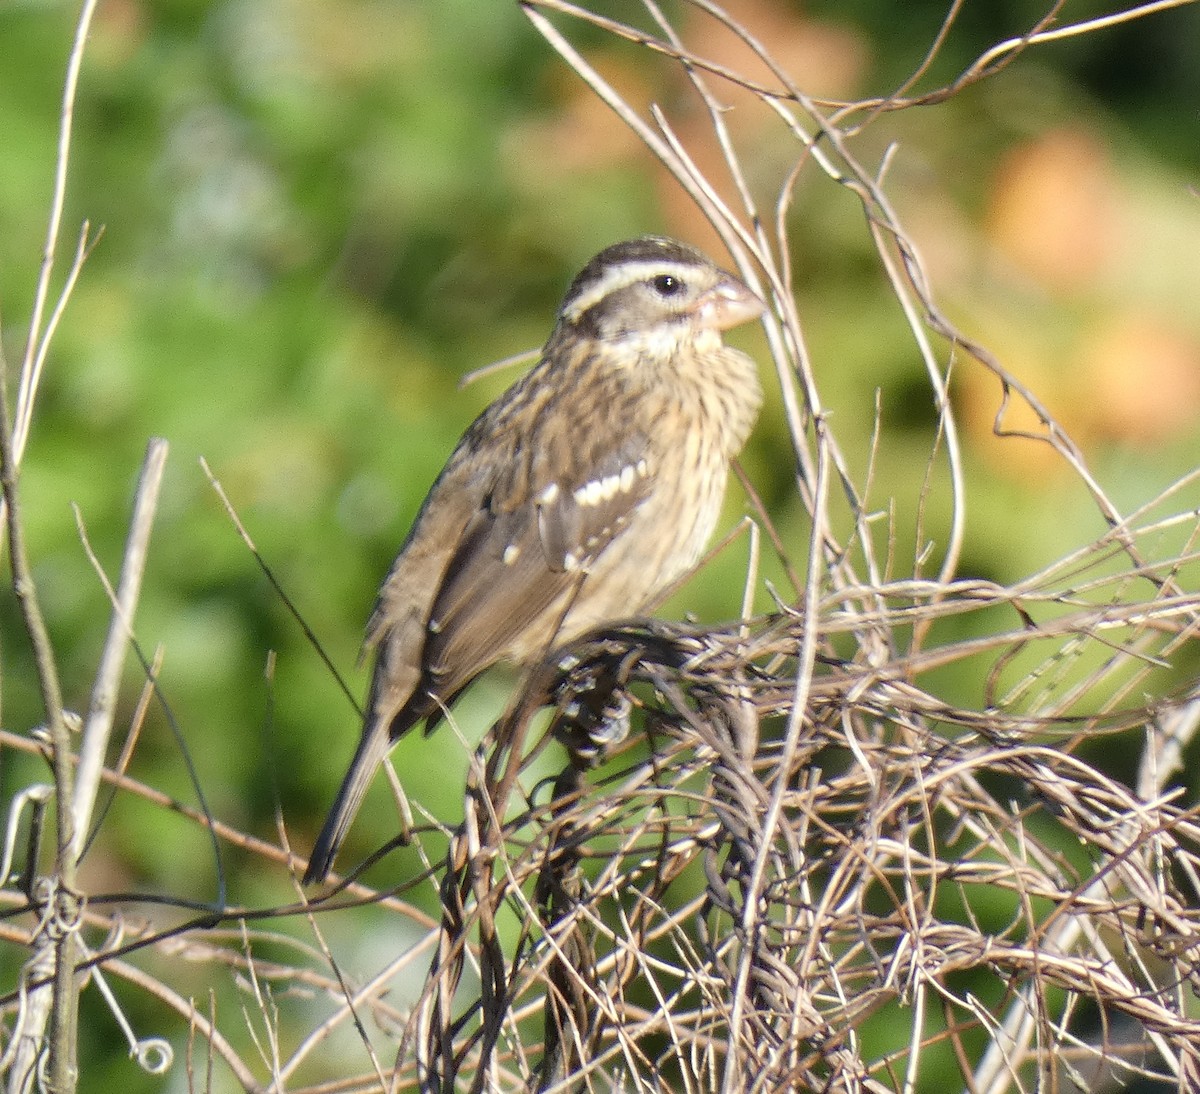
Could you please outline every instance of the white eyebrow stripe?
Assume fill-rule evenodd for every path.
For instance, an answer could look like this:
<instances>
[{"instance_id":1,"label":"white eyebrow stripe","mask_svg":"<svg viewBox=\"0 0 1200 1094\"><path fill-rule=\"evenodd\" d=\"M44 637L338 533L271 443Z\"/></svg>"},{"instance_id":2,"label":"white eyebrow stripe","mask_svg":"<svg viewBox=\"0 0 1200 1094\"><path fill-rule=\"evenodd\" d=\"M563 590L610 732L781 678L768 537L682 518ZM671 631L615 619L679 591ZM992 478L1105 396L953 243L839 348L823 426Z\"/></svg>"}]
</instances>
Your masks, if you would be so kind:
<instances>
[{"instance_id":1,"label":"white eyebrow stripe","mask_svg":"<svg viewBox=\"0 0 1200 1094\"><path fill-rule=\"evenodd\" d=\"M694 276L698 268L695 264L659 259L636 261L632 260L620 263L606 271L598 281L564 307L563 316L573 322L597 303L615 290L664 274L675 276L684 281Z\"/></svg>"}]
</instances>

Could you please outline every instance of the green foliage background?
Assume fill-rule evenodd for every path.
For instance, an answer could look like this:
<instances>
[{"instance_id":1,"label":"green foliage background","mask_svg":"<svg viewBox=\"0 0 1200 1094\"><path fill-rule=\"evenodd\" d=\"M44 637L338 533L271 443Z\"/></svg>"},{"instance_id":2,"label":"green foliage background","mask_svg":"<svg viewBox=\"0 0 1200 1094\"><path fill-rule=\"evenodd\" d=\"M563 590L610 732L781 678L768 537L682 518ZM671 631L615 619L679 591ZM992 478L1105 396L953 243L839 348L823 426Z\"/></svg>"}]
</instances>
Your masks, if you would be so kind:
<instances>
[{"instance_id":1,"label":"green foliage background","mask_svg":"<svg viewBox=\"0 0 1200 1094\"><path fill-rule=\"evenodd\" d=\"M679 231L679 214L642 160L622 153L572 171L536 133L558 133L579 91L514 3L466 0L427 5L406 0L105 0L90 40L76 115L61 272L78 224L104 225L52 349L21 481L30 546L70 705L84 708L109 609L76 535L71 506L78 505L100 559L116 573L138 461L151 434L173 446L137 630L144 651L164 650L160 684L170 709L152 708L132 773L190 804L196 801L170 723L186 743L211 810L224 821L272 839L278 810L298 851L309 847L357 735L355 714L234 533L197 463L206 457L262 552L357 695L365 683L354 659L376 587L434 475L465 425L509 380L505 375L455 390L466 370L541 343L569 278L602 245L643 231ZM1192 7L1030 53L1005 74L943 105L901 115L879 139L902 139L895 169L897 205L923 226L932 207L951 210L979 263L935 288L971 334L1005 332L1035 316L1050 340L1067 346L1104 318L1113 298L1142 292L1182 333L1200 341L1200 308L1194 296L1200 162L1200 9ZM847 195L803 185L793 218L801 309L840 438L859 468L866 468L876 387L881 389L886 460L877 470L876 502L894 496L907 557L935 418L918 362ZM985 227L1005 151L1045 130L1082 124L1105 146L1171 247L1142 240L1161 280L1060 296L1023 281L991 253ZM9 3L0 8L0 314L10 379L22 355L50 199L62 80L77 13L73 5ZM1099 520L1071 484L970 455L972 515L966 570L1002 580L1024 573L1100 532ZM206 839L181 820L119 796L86 863L89 887L214 899L216 871ZM806 18L845 37L863 59L848 95L884 94L911 72L933 40L945 3L777 4L803 35ZM1088 453L1125 505L1149 496L1195 463L1196 415L1150 442L1096 433ZM800 561L806 528L792 494L790 449L775 400L744 461ZM406 741L395 756L409 792L441 816L456 817L465 758L450 733ZM970 2L927 82L949 80L985 47L1028 26L1043 8L1030 0ZM4 728L27 733L41 718L27 646L8 595L0 601ZM736 614L746 551L736 546L671 606L713 620ZM94 1008L85 1035L86 1090L132 1078L105 1011ZM254 905L291 899L288 887L227 847L231 900ZM344 860L353 862L390 834L391 814L381 794L365 811ZM503 674L481 684L458 711L467 733L479 732L504 700ZM3 755L4 798L45 771L30 759ZM1062 386L1055 410L1088 403L1087 376ZM579 39L616 65L632 55L586 32ZM944 535L944 500L934 496L928 534ZM122 710L131 712L143 675L132 665ZM1163 261L1174 247L1193 255L1190 269ZM611 3L613 13L638 20L638 5ZM645 73L647 87L670 97L657 71ZM747 507L733 490L727 524ZM750 332L742 343L766 356L761 337ZM273 682L263 678L269 651L277 653ZM203 966L184 991L204 992ZM1101 8L1069 4L1072 19ZM618 121L597 114L600 137Z\"/></svg>"}]
</instances>

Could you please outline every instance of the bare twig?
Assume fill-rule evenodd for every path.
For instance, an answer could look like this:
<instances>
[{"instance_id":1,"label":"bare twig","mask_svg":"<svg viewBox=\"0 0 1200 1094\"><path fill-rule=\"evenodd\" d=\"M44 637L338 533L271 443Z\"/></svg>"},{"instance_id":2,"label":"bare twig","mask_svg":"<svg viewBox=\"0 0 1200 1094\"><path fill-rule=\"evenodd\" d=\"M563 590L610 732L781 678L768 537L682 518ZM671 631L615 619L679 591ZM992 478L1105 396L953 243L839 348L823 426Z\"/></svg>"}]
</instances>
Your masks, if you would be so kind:
<instances>
[{"instance_id":1,"label":"bare twig","mask_svg":"<svg viewBox=\"0 0 1200 1094\"><path fill-rule=\"evenodd\" d=\"M99 562L89 550L89 555L108 592L113 608L113 616L94 685L79 752L73 822L74 854L77 860L82 851L84 835L89 828L112 728L118 688L126 653L133 634L133 619L147 559L158 495L169 447L165 439L155 438L149 442L139 481L118 587L114 591L105 578Z\"/></svg>"}]
</instances>

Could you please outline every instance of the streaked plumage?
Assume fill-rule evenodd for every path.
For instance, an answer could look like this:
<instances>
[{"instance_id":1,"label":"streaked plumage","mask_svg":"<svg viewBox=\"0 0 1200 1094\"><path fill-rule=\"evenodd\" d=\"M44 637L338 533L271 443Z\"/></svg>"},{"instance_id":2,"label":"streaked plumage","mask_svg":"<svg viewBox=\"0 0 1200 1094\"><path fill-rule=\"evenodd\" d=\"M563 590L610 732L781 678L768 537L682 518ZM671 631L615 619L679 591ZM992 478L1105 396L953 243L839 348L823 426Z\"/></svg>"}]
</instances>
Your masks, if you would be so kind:
<instances>
[{"instance_id":1,"label":"streaked plumage","mask_svg":"<svg viewBox=\"0 0 1200 1094\"><path fill-rule=\"evenodd\" d=\"M666 238L648 237L613 245L592 259L572 283L539 362L481 414L464 435L431 489L379 594L365 641L377 654L359 748L313 851L305 882L324 880L375 770L393 743L420 720L437 715L482 671L500 660L528 662L599 624L634 615L698 560L719 515L729 466L752 428L762 397L756 369L749 357L722 344L722 331L761 315L762 304L742 283L691 248Z\"/></svg>"}]
</instances>

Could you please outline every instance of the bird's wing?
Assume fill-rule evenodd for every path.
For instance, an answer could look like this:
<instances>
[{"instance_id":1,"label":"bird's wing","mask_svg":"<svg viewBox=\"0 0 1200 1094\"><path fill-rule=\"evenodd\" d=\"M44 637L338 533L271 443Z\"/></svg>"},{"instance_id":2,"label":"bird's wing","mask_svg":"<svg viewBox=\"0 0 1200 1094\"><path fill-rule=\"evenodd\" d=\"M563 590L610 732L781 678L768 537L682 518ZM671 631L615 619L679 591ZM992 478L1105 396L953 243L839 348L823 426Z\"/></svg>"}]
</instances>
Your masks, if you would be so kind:
<instances>
[{"instance_id":1,"label":"bird's wing","mask_svg":"<svg viewBox=\"0 0 1200 1094\"><path fill-rule=\"evenodd\" d=\"M468 521L432 604L425 650L425 667L438 695L452 694L494 661L511 653L523 633L545 615L545 627L554 626L553 613L564 611L595 560L625 529L650 490L646 437L633 432L616 440L573 436L578 446L573 454L555 453L551 439L529 445L527 455L511 464ZM553 634L548 630L536 639L552 644Z\"/></svg>"},{"instance_id":2,"label":"bird's wing","mask_svg":"<svg viewBox=\"0 0 1200 1094\"><path fill-rule=\"evenodd\" d=\"M574 430L533 437L498 463L482 469L453 459L435 485L383 587L368 629L367 647L377 651L362 735L353 761L311 855L304 882L324 881L374 773L394 740L422 718L439 716L438 700L447 704L474 676L515 649L530 626L537 632L522 654L536 653L538 643L553 644L551 628L584 582L591 564L624 532L651 489L647 437L631 428L618 440Z\"/></svg>"}]
</instances>

